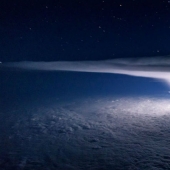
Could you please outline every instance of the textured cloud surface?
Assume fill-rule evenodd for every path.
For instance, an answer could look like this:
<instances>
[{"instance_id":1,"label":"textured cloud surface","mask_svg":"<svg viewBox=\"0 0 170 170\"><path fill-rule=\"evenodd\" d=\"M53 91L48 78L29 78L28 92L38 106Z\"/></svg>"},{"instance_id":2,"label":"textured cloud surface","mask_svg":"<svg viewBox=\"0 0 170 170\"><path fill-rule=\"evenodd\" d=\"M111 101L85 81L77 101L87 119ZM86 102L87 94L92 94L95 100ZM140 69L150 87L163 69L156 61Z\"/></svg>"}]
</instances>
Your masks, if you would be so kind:
<instances>
[{"instance_id":1,"label":"textured cloud surface","mask_svg":"<svg viewBox=\"0 0 170 170\"><path fill-rule=\"evenodd\" d=\"M42 103L38 100L32 105L19 105L18 109L7 111L6 116L0 114L2 120L1 125L5 127L12 127L10 130L1 131L2 139L6 139L10 145L0 141L0 151L5 149L11 152L2 157L0 154L0 165L1 169L9 169L16 166L19 169L80 169L84 170L89 169L130 169L136 170L140 169L151 170L161 170L170 169L170 155L169 141L170 127L170 99L144 98L98 98L85 98L73 100L67 102L59 103L55 101Z\"/></svg>"},{"instance_id":2,"label":"textured cloud surface","mask_svg":"<svg viewBox=\"0 0 170 170\"><path fill-rule=\"evenodd\" d=\"M161 57L133 58L126 58L109 60L93 61L68 61L46 62L17 62L1 64L1 67L5 66L6 67L15 67L24 69L39 70L45 70L68 71L86 72L107 73L112 73L129 75L134 76L145 77L154 78L158 79L165 80L170 83L170 60L169 56L165 56L167 57Z\"/></svg>"}]
</instances>

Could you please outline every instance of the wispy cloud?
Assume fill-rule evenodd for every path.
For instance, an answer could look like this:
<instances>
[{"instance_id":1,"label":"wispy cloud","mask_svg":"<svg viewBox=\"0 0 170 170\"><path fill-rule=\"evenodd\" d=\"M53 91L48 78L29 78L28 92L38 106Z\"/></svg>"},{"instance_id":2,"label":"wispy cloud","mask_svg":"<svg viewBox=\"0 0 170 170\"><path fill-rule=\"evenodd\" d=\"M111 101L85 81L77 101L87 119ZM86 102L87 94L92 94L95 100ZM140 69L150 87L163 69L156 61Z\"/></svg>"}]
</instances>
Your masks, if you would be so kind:
<instances>
[{"instance_id":1,"label":"wispy cloud","mask_svg":"<svg viewBox=\"0 0 170 170\"><path fill-rule=\"evenodd\" d=\"M170 57L168 56L162 56L161 57L157 57L135 58L126 58L109 60L91 61L70 61L38 62L18 62L2 63L0 66L3 67L14 67L18 68L34 70L61 71L67 71L86 72L107 73L111 73L122 74L141 77L145 77L159 79L164 80L168 82L170 82Z\"/></svg>"}]
</instances>

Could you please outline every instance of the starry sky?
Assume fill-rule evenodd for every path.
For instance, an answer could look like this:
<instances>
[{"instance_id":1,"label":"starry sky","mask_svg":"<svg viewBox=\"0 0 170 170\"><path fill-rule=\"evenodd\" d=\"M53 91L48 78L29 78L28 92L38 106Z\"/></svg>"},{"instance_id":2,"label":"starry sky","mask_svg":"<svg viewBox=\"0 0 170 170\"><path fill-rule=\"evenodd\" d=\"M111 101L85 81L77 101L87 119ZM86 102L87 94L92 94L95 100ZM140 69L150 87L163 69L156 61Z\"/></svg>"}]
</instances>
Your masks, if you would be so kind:
<instances>
[{"instance_id":1,"label":"starry sky","mask_svg":"<svg viewBox=\"0 0 170 170\"><path fill-rule=\"evenodd\" d=\"M160 56L170 54L170 50L169 46L170 42L170 3L165 0L110 0L28 0L1 0L0 5L0 61L4 62L23 61L70 61L99 60L127 57Z\"/></svg>"}]
</instances>

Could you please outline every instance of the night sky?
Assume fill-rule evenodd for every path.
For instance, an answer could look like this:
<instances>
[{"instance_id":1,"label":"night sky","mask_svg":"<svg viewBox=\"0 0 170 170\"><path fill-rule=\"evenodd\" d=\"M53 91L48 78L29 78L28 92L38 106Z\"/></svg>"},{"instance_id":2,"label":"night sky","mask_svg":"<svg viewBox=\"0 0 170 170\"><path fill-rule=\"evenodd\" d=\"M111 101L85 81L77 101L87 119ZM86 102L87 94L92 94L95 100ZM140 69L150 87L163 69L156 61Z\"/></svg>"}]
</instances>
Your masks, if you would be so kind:
<instances>
[{"instance_id":1,"label":"night sky","mask_svg":"<svg viewBox=\"0 0 170 170\"><path fill-rule=\"evenodd\" d=\"M170 3L166 0L111 0L26 0L1 0L0 5L0 61L4 62L13 61L53 61L98 60L128 57L159 56L170 54L169 41L170 43Z\"/></svg>"},{"instance_id":2,"label":"night sky","mask_svg":"<svg viewBox=\"0 0 170 170\"><path fill-rule=\"evenodd\" d=\"M0 0L0 169L7 170L21 170L25 169L32 170L86 170L90 169L101 170L170 170L170 63L170 1L166 0Z\"/></svg>"}]
</instances>

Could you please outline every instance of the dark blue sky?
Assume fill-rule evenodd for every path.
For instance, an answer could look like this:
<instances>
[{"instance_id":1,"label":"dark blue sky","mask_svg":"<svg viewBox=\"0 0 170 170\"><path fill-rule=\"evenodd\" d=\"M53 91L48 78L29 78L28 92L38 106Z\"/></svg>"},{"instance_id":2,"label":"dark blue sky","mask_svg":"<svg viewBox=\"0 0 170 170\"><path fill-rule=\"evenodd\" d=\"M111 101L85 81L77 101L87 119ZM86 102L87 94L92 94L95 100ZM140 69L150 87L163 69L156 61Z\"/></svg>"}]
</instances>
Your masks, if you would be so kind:
<instances>
[{"instance_id":1,"label":"dark blue sky","mask_svg":"<svg viewBox=\"0 0 170 170\"><path fill-rule=\"evenodd\" d=\"M25 60L34 61L48 61L71 60L94 60L109 59L121 57L132 57L166 55L170 54L170 4L168 1L160 0L105 0L40 0L1 0L0 5L0 61L21 61Z\"/></svg>"}]
</instances>

